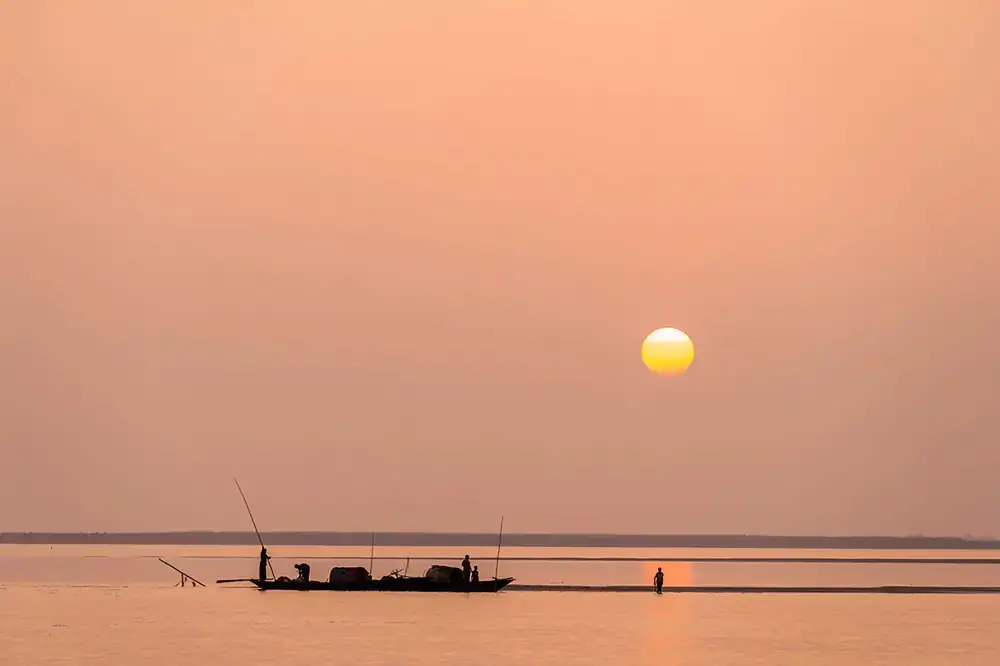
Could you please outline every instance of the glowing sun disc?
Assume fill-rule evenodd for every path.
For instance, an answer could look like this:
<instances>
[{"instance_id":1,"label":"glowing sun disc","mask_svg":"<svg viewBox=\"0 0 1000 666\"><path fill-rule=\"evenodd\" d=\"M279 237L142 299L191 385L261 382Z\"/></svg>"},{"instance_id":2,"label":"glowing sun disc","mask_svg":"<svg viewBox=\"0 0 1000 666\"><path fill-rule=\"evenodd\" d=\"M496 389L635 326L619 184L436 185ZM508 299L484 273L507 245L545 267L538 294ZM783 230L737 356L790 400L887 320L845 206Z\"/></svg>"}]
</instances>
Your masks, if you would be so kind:
<instances>
[{"instance_id":1,"label":"glowing sun disc","mask_svg":"<svg viewBox=\"0 0 1000 666\"><path fill-rule=\"evenodd\" d=\"M674 328L660 328L649 334L644 340L642 344L641 354L643 362L651 372L662 375L678 375L684 373L694 360L694 346L690 337L681 330Z\"/></svg>"}]
</instances>

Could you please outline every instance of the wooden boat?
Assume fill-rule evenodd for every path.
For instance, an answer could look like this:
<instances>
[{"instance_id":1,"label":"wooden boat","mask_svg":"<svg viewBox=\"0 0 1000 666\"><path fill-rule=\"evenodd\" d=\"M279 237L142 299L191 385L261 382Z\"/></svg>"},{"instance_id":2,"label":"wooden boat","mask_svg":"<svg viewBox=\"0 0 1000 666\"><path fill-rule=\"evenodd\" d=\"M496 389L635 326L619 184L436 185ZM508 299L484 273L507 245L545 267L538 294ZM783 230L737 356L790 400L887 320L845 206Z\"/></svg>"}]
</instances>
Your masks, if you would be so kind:
<instances>
[{"instance_id":1,"label":"wooden boat","mask_svg":"<svg viewBox=\"0 0 1000 666\"><path fill-rule=\"evenodd\" d=\"M403 592L476 593L497 592L513 582L514 578L505 578L466 583L462 581L457 583L430 579L422 577L387 576L380 579L354 582L346 581L305 581L280 577L276 580L264 580L254 579L248 580L261 590L326 591L374 591Z\"/></svg>"},{"instance_id":2,"label":"wooden boat","mask_svg":"<svg viewBox=\"0 0 1000 666\"><path fill-rule=\"evenodd\" d=\"M367 569L360 567L336 567L331 570L329 580L325 581L294 579L283 576L271 580L251 579L221 580L217 583L250 582L261 590L322 591L374 591L475 593L498 592L514 581L514 577L476 581L465 583L461 569L436 565L429 568L424 576L412 577L402 574L397 570L379 579L373 579Z\"/></svg>"},{"instance_id":3,"label":"wooden boat","mask_svg":"<svg viewBox=\"0 0 1000 666\"><path fill-rule=\"evenodd\" d=\"M265 573L269 567L273 577L275 574L248 502L238 481L233 478L246 507L260 545L262 559L259 577L254 579L238 579L218 580L217 584L243 582L250 582L261 590L324 591L374 591L478 593L499 591L514 581L512 577L470 582L466 582L463 570L453 567L437 565L431 566L422 577L410 577L397 570L377 580L373 579L369 571L363 567L333 567L328 581L309 580L309 565L296 563L295 568L300 571L300 577L295 579L282 576L268 580ZM501 519L497 556L497 564L499 564L499 552L503 531L503 519ZM372 533L372 558L374 558L375 534Z\"/></svg>"}]
</instances>

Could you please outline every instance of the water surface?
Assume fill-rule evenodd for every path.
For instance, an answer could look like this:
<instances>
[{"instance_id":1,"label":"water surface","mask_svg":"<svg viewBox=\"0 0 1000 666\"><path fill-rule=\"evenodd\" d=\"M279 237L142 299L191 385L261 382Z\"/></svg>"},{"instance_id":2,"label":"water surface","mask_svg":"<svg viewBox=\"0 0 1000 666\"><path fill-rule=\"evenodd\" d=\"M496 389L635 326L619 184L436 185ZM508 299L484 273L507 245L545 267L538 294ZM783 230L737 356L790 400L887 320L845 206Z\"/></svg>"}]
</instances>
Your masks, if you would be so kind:
<instances>
[{"instance_id":1,"label":"water surface","mask_svg":"<svg viewBox=\"0 0 1000 666\"><path fill-rule=\"evenodd\" d=\"M261 593L251 589L213 585L215 578L252 576L256 566L253 553L242 547L1 546L0 551L0 664L243 665L390 664L568 664L607 665L736 664L857 665L1000 664L1000 596L754 595L682 595L508 592L495 595L352 593ZM1000 584L1000 567L993 565L670 564L665 566L668 584L866 585L895 584ZM646 583L656 563L500 562L501 575L515 575L521 583ZM276 570L287 574L296 561L310 560L315 575L333 564L358 563L320 558L336 555L366 558L368 549L274 548ZM647 551L509 549L502 554L649 556ZM176 575L155 560L160 555L210 585L207 589L175 588ZM420 556L419 549L406 549L396 561L375 560L375 575L405 565L405 555ZM495 552L470 552L487 577L493 574ZM821 552L785 551L771 555L828 555ZM691 555L762 554L725 550ZM410 562L410 573L419 573L428 562ZM939 551L912 556L943 556Z\"/></svg>"}]
</instances>

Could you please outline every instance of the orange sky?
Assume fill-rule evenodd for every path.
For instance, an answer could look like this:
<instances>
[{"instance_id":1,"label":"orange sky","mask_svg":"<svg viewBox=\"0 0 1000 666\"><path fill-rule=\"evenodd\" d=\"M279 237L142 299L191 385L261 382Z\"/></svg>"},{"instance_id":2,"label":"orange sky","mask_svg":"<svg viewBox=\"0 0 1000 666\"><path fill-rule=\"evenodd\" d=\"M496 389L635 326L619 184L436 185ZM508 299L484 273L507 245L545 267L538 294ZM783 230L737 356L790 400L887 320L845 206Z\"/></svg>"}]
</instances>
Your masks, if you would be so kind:
<instances>
[{"instance_id":1,"label":"orange sky","mask_svg":"<svg viewBox=\"0 0 1000 666\"><path fill-rule=\"evenodd\" d=\"M503 512L512 531L927 533L1000 532L998 379L1000 160L1000 46L989 39L1000 13L992 0L915 5L911 2L636 2L426 0L420 3L190 1L165 3L38 1L0 4L0 445L0 530L245 529L247 520L231 479L238 474L265 529L493 530ZM698 360L682 379L658 379L643 368L638 352L643 336L658 326L680 326L695 338Z\"/></svg>"}]
</instances>

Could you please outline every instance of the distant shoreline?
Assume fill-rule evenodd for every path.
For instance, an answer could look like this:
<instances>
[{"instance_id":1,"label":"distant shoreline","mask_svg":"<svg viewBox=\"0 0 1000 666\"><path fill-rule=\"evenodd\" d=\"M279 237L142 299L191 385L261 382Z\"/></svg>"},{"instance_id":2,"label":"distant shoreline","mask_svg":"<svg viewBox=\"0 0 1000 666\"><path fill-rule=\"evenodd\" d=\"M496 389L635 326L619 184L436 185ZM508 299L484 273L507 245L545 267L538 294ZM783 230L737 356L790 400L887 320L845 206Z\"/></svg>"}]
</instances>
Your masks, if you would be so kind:
<instances>
[{"instance_id":1,"label":"distant shoreline","mask_svg":"<svg viewBox=\"0 0 1000 666\"><path fill-rule=\"evenodd\" d=\"M567 548L605 548L772 549L859 550L1000 550L1000 540L983 538L937 537L911 536L903 537L881 536L867 537L740 535L634 535L594 534L535 534L513 533L503 535L503 545L509 547ZM11 532L0 534L0 544L93 545L180 545L203 546L245 546L258 544L254 532L187 531L183 532L111 533L73 533ZM377 532L376 541L381 546L440 547L476 547L497 546L497 533L455 533ZM372 539L372 532L283 531L261 533L266 544L277 546L370 546Z\"/></svg>"}]
</instances>

